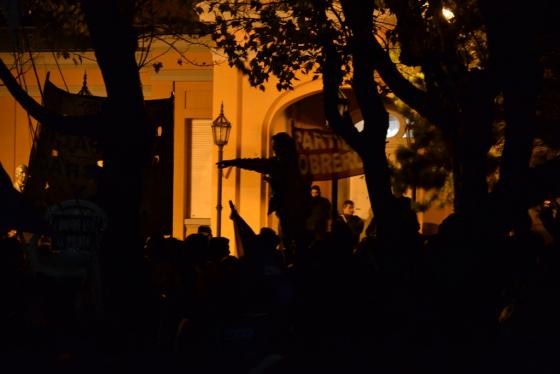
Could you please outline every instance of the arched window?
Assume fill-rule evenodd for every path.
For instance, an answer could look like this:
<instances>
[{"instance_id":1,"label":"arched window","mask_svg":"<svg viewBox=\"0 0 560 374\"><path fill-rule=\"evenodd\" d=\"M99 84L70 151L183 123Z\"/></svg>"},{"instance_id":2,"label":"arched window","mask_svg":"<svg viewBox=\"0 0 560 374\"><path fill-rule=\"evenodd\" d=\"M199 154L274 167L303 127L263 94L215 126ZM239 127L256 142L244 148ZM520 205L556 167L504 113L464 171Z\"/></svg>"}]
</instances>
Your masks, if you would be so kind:
<instances>
[{"instance_id":1,"label":"arched window","mask_svg":"<svg viewBox=\"0 0 560 374\"><path fill-rule=\"evenodd\" d=\"M398 117L391 113L389 113L389 126L386 137L391 138L395 136L399 133L401 125L399 120ZM364 120L361 120L354 124L354 125L359 132L363 131L364 124Z\"/></svg>"}]
</instances>

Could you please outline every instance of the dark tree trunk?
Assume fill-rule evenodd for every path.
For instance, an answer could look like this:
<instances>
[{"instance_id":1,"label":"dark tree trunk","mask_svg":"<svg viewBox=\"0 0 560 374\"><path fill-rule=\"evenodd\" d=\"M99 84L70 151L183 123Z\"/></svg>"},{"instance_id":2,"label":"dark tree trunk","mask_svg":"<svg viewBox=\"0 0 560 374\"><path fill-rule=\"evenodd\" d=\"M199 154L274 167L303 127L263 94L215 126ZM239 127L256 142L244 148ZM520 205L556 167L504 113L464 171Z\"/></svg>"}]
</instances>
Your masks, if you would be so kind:
<instances>
[{"instance_id":1,"label":"dark tree trunk","mask_svg":"<svg viewBox=\"0 0 560 374\"><path fill-rule=\"evenodd\" d=\"M104 120L101 139L104 150L104 172L100 187L101 200L108 216L109 223L100 257L103 279L105 308L110 320L127 336L141 325L142 269L143 254L139 233L139 213L142 185L142 169L147 157L147 143L149 139L149 128L145 113L142 89L135 57L137 46L137 39L132 25L133 1L105 1L83 0L82 2L96 57L104 79L109 103L103 112Z\"/></svg>"},{"instance_id":2,"label":"dark tree trunk","mask_svg":"<svg viewBox=\"0 0 560 374\"><path fill-rule=\"evenodd\" d=\"M496 192L497 208L502 220L509 222L519 214L523 214L527 208L529 181L529 164L531 157L535 133L538 95L543 74L539 61L542 54L544 1L539 1L531 4L531 9L536 11L527 17L526 8L523 4L503 0L495 1L480 0L479 4L487 25L491 66L498 79L500 89L503 93L506 124L505 137L505 144L500 167L500 178Z\"/></svg>"},{"instance_id":3,"label":"dark tree trunk","mask_svg":"<svg viewBox=\"0 0 560 374\"><path fill-rule=\"evenodd\" d=\"M369 196L380 235L389 234L393 227L396 227L394 197L392 193L391 181L386 152L386 136L389 123L389 117L377 88L377 84L374 78L375 65L370 46L373 36L372 32L373 28L372 21L373 3L357 3L350 1L343 1L342 5L352 33L351 44L353 70L352 87L364 120L364 130L360 133L354 128L348 113L341 116L337 111L337 91L342 79L340 71L340 62L332 45L325 45L325 55L326 61L323 73L326 116L333 127L360 156L363 162Z\"/></svg>"},{"instance_id":4,"label":"dark tree trunk","mask_svg":"<svg viewBox=\"0 0 560 374\"><path fill-rule=\"evenodd\" d=\"M535 127L536 101L541 73L538 63L543 23L538 14L545 9L542 0L530 7L537 11L529 17L523 4L501 0L497 1L479 0L479 4L487 25L491 63L488 72L463 72L464 82L457 71L465 68L457 61L452 42L449 49L442 49L440 58L425 59L423 68L428 82L428 89L424 93L405 80L377 42L372 41L376 64L382 78L399 98L439 127L447 138L454 164L455 196L455 209L476 215L480 208L489 209L486 188L486 161L489 133L494 118L491 109L493 99L499 92L503 93L506 118L505 146L500 169L500 181L493 200L499 202L491 205L493 220L507 220L525 210L529 166ZM429 79L440 80L438 84L430 85ZM448 68L444 71L440 68L440 62ZM507 222L502 229L511 225ZM449 76L450 72L455 72L453 76Z\"/></svg>"},{"instance_id":5,"label":"dark tree trunk","mask_svg":"<svg viewBox=\"0 0 560 374\"><path fill-rule=\"evenodd\" d=\"M344 9L352 29L353 35L351 39L353 71L352 85L364 122L360 145L356 150L362 158L367 185L373 212L377 222L379 233L383 232L385 228L391 225L393 198L390 175L386 153L386 136L389 124L389 116L382 99L378 92L374 76L374 62L369 51L369 43L372 37L371 13L353 2L343 2Z\"/></svg>"},{"instance_id":6,"label":"dark tree trunk","mask_svg":"<svg viewBox=\"0 0 560 374\"><path fill-rule=\"evenodd\" d=\"M359 3L351 1L342 1L343 10L352 34L350 41L353 69L352 85L364 122L364 128L361 133L356 130L348 113L342 114L337 110L338 100L337 92L342 82L341 61L333 42L333 30L326 29L322 39L324 51L323 75L325 108L326 116L330 125L360 156L363 162L368 192L376 222L378 235L395 237L395 229L399 227L399 219L405 214L396 203L396 200L392 193L391 179L386 152L386 136L389 124L389 117L377 88L377 83L374 78L374 72L376 68L391 70L392 63L378 57L385 54L376 43L374 38L372 21L373 3ZM425 96L404 79L399 79L400 75L393 69L390 73L414 99L424 105ZM397 234L404 236L402 231ZM325 19L324 25L329 25Z\"/></svg>"},{"instance_id":7,"label":"dark tree trunk","mask_svg":"<svg viewBox=\"0 0 560 374\"><path fill-rule=\"evenodd\" d=\"M467 75L463 82L457 82L458 92L454 95L457 99L457 105L447 117L452 118L455 122L441 125L450 146L453 162L454 198L455 211L464 213L470 216L475 216L484 208L488 201L487 164L488 153L492 144L493 103L494 95L485 72L472 72Z\"/></svg>"}]
</instances>

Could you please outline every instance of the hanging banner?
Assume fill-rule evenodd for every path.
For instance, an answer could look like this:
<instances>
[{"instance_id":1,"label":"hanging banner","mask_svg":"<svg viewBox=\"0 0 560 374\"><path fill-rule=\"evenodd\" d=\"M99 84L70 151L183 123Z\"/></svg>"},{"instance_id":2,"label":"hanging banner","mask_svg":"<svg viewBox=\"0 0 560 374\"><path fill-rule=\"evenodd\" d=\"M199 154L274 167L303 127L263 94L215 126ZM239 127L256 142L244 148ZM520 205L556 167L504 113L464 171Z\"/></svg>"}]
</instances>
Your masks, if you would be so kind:
<instances>
[{"instance_id":1,"label":"hanging banner","mask_svg":"<svg viewBox=\"0 0 560 374\"><path fill-rule=\"evenodd\" d=\"M29 180L24 191L25 196L38 207L43 209L66 200L77 199L89 201L99 205L98 185L103 169L103 151L94 136L80 136L61 133L44 126L39 126L29 161ZM141 234L145 236L157 231L166 234L171 234L172 218L173 174L173 98L162 99L146 101L146 111L157 135L152 146L152 164L144 166L143 177L143 198L141 207ZM74 116L91 116L100 113L107 99L102 97L74 94L63 91L47 80L44 87L44 106L57 113Z\"/></svg>"},{"instance_id":2,"label":"hanging banner","mask_svg":"<svg viewBox=\"0 0 560 374\"><path fill-rule=\"evenodd\" d=\"M97 190L97 183L101 169L97 162L103 159L102 154L97 142L93 136L77 136L54 131L39 124L29 163L29 173L30 177L23 194L38 206L45 209L55 203L70 199L96 200ZM100 112L106 98L73 94L64 91L58 88L47 79L44 86L44 95L43 106L63 115L82 116L91 116ZM81 126L78 121L75 126Z\"/></svg>"},{"instance_id":3,"label":"hanging banner","mask_svg":"<svg viewBox=\"0 0 560 374\"><path fill-rule=\"evenodd\" d=\"M292 134L298 148L300 170L302 174L315 181L336 179L359 175L363 174L363 166L362 161L358 154L339 136L335 134L329 128L308 128L292 126Z\"/></svg>"}]
</instances>

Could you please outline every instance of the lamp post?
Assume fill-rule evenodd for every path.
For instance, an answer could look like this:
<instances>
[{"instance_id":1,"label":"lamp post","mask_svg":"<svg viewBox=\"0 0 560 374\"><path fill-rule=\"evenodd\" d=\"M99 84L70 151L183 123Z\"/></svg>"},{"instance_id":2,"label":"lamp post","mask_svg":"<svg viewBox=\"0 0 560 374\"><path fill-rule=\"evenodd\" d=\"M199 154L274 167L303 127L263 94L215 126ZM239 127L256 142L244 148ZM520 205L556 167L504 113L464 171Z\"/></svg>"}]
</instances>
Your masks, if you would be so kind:
<instances>
[{"instance_id":1,"label":"lamp post","mask_svg":"<svg viewBox=\"0 0 560 374\"><path fill-rule=\"evenodd\" d=\"M231 129L231 122L224 116L223 107L223 102L222 102L219 116L214 120L211 126L212 130L214 144L218 146L218 162L223 161L223 148L228 142ZM222 201L222 181L223 173L222 168L218 167L218 177L217 200L217 207L216 205L217 213L217 236L221 237L221 223Z\"/></svg>"}]
</instances>

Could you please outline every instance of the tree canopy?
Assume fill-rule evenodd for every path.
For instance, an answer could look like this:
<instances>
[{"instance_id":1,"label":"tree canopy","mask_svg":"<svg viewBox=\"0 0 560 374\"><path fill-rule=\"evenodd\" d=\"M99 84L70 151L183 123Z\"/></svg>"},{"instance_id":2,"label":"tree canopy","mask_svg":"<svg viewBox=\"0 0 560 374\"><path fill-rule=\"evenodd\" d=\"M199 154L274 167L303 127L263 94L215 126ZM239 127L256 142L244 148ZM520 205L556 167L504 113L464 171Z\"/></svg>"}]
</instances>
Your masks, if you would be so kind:
<instances>
[{"instance_id":1,"label":"tree canopy","mask_svg":"<svg viewBox=\"0 0 560 374\"><path fill-rule=\"evenodd\" d=\"M453 173L456 210L473 215L482 208L491 205L495 211L518 213L527 208L528 176L535 135L547 133L538 125L541 118L548 118L548 128L552 129L557 117L550 105L554 100L550 88L543 90L543 83L552 84L559 65L550 63L543 81L543 61L557 60L558 47L551 36L554 32L550 1L539 1L532 5L532 17L526 17L526 6L505 1L470 0L466 1L391 0L360 2L327 0L314 2L298 1L252 1L246 2L216 1L203 2L198 11L212 11L215 17L210 29L218 47L224 50L231 64L247 74L252 85L263 88L263 83L272 77L278 78L277 89L290 89L302 74L313 74L314 78L323 77L326 114L329 122L358 152L375 177L367 182L375 214L386 212L383 201L391 199L386 159L381 154L388 120L383 107L384 93L390 92L424 119L435 125L441 134L450 158ZM336 91L343 84L351 84L365 122L365 130L360 134L336 110ZM503 129L498 181L492 190L488 184L488 155L496 140L497 127Z\"/></svg>"}]
</instances>

